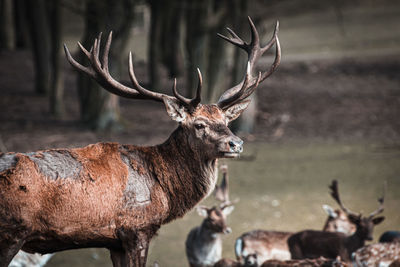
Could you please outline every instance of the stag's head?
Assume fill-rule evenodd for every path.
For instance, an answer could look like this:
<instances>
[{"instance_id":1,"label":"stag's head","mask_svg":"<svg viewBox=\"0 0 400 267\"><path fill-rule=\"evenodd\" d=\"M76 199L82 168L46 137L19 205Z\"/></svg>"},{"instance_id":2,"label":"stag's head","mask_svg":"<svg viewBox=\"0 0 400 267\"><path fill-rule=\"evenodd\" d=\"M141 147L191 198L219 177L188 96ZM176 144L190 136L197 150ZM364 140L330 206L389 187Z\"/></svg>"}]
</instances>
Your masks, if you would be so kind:
<instances>
[{"instance_id":1,"label":"stag's head","mask_svg":"<svg viewBox=\"0 0 400 267\"><path fill-rule=\"evenodd\" d=\"M189 141L188 143L193 151L201 151L210 155L205 155L212 158L225 157L237 157L242 151L242 140L233 134L228 128L228 124L235 119L246 109L250 102L248 98L258 86L262 82L272 74L280 63L281 54L278 36L278 23L277 23L273 36L266 46L261 47L258 33L253 23L249 17L251 33L251 41L246 43L228 28L231 37L219 35L223 39L246 51L248 55L248 62L246 72L243 79L240 83L224 92L216 104L201 104L201 98L202 76L198 68L198 76L199 80L195 98L189 99L177 93L176 79L172 88L172 96L151 91L141 86L138 81L134 72L131 52L129 56L129 73L133 86L129 87L122 84L111 77L108 67L108 56L112 38L112 32L109 35L100 61L100 53L101 33L94 43L92 48L89 52L78 42L80 48L90 61L90 67L83 66L72 58L66 46L64 46L68 61L78 70L88 75L98 82L101 86L110 92L123 97L139 99L148 99L164 103L168 114L173 120L177 121ZM269 70L254 75L255 64L266 51L271 48L275 43L276 53L275 59Z\"/></svg>"},{"instance_id":2,"label":"stag's head","mask_svg":"<svg viewBox=\"0 0 400 267\"><path fill-rule=\"evenodd\" d=\"M356 227L356 232L362 237L369 241L373 240L373 232L374 226L381 223L385 218L384 216L375 217L379 214L383 212L384 208L383 206L384 202L384 198L386 187L386 185L384 191L383 196L378 199L379 204L380 204L378 208L367 216L363 216L361 213L357 213L353 212L344 206L342 203L339 195L338 184L336 180L333 180L330 186L331 191L331 195L339 205L342 210L347 216L351 223L353 223Z\"/></svg>"}]
</instances>

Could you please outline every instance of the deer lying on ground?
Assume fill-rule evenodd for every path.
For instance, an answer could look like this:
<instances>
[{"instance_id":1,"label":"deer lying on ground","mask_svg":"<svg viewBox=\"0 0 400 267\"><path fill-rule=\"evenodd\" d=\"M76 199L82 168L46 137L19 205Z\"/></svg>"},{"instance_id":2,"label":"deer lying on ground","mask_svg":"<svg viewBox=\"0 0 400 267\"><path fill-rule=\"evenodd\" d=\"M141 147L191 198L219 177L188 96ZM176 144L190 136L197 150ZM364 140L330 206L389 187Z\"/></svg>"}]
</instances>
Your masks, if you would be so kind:
<instances>
[{"instance_id":1,"label":"deer lying on ground","mask_svg":"<svg viewBox=\"0 0 400 267\"><path fill-rule=\"evenodd\" d=\"M162 225L182 216L212 191L215 185L217 158L236 158L242 151L242 141L229 130L228 123L237 118L250 102L247 98L252 94L259 84L271 75L279 64L281 56L277 24L273 37L266 46L261 47L258 32L249 17L252 38L250 43L246 43L230 30L231 38L220 35L225 40L246 51L248 55L247 71L242 82L224 92L216 104L200 104L202 79L198 69L199 83L194 99L185 98L177 92L175 80L172 90L174 96L153 92L142 87L135 78L131 54L129 58L129 72L133 88L124 85L112 78L108 70L108 57L112 36L110 32L101 58L100 54L101 34L94 42L92 49L88 51L78 43L80 48L90 61L90 66L84 66L74 60L65 45L66 57L73 67L89 76L110 92L123 97L150 100L164 103L169 116L180 124L163 144L145 147L112 143L99 143L76 149L56 149L27 153L14 153L0 154L0 267L6 267L20 248L27 252L50 253L64 250L91 247L103 247L110 250L113 266L145 266L149 242ZM255 65L261 56L275 44L276 50L275 60L268 71L254 75Z\"/></svg>"},{"instance_id":2,"label":"deer lying on ground","mask_svg":"<svg viewBox=\"0 0 400 267\"><path fill-rule=\"evenodd\" d=\"M222 202L220 205L209 208L202 206L197 207L197 211L200 216L205 217L201 225L192 229L189 233L185 242L186 254L190 267L200 267L213 266L217 261L221 259L222 251L222 243L221 234L227 234L231 233L231 228L227 226L226 221L227 217L234 209L233 203L230 202L229 197L228 181L227 168L220 166L223 173L222 181L220 186L216 185L215 193L216 199Z\"/></svg>"},{"instance_id":3,"label":"deer lying on ground","mask_svg":"<svg viewBox=\"0 0 400 267\"><path fill-rule=\"evenodd\" d=\"M257 255L255 254L250 254L245 257L244 256L243 262L237 261L238 260L226 259L222 259L217 262L213 267L258 267L259 265L257 261Z\"/></svg>"},{"instance_id":4,"label":"deer lying on ground","mask_svg":"<svg viewBox=\"0 0 400 267\"><path fill-rule=\"evenodd\" d=\"M359 249L352 254L353 266L357 267L361 267L380 266L378 267L389 266L393 262L400 259L400 243L395 242L393 243L378 243L365 246Z\"/></svg>"},{"instance_id":5,"label":"deer lying on ground","mask_svg":"<svg viewBox=\"0 0 400 267\"><path fill-rule=\"evenodd\" d=\"M284 261L274 260L268 260L259 266L261 267L350 267L350 265L345 262L341 261L340 258L334 259L328 259L321 257L322 258L312 259L288 260Z\"/></svg>"},{"instance_id":6,"label":"deer lying on ground","mask_svg":"<svg viewBox=\"0 0 400 267\"><path fill-rule=\"evenodd\" d=\"M350 220L356 225L356 232L350 236L347 236L342 233L337 233L317 231L307 230L299 232L294 234L288 239L288 243L292 258L297 259L313 258L324 257L333 259L339 256L345 261L350 261L352 253L358 249L364 246L366 240L372 240L373 228L384 220L384 217L374 217L384 211L383 210L384 196L378 199L380 206L367 217L352 212L343 206L339 196L337 181L335 179L330 187L332 196L347 215Z\"/></svg>"},{"instance_id":7,"label":"deer lying on ground","mask_svg":"<svg viewBox=\"0 0 400 267\"><path fill-rule=\"evenodd\" d=\"M288 239L294 232L271 231L263 230L252 230L254 231L247 232L241 235L235 242L235 252L236 256L239 261L247 255L253 254L257 254L258 263L260 264L267 260L271 260L273 259L282 261L291 259L289 248L287 242ZM346 214L342 211L338 209L335 210L328 205L323 205L323 209L327 212L328 216L325 223L322 231L335 232L341 232L347 235L354 233L355 229L355 225L351 223Z\"/></svg>"},{"instance_id":8,"label":"deer lying on ground","mask_svg":"<svg viewBox=\"0 0 400 267\"><path fill-rule=\"evenodd\" d=\"M380 236L379 241L379 242L383 243L394 242L400 242L400 231L386 231Z\"/></svg>"}]
</instances>

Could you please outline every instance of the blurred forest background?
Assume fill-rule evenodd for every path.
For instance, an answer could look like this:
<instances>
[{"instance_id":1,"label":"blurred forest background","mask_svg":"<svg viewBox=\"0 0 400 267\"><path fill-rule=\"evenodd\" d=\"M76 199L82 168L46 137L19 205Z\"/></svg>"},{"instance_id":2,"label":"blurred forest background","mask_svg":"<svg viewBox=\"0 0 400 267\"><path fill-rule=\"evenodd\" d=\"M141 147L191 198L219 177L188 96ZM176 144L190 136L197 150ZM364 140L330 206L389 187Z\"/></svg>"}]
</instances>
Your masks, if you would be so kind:
<instances>
[{"instance_id":1,"label":"blurred forest background","mask_svg":"<svg viewBox=\"0 0 400 267\"><path fill-rule=\"evenodd\" d=\"M400 2L396 0L256 0L252 1L240 0L112 0L0 0L0 152L21 152L60 147L76 147L102 141L149 145L163 142L177 125L167 116L163 106L149 101L121 99L108 93L87 78L74 71L66 61L62 45L66 44L80 62L85 62L77 47L78 40L88 49L101 31L106 36L112 29L113 39L110 55L111 74L128 85L128 53L132 50L137 78L146 88L170 94L173 78L177 77L179 90L189 97L197 84L196 67L202 71L204 82L203 102L214 102L223 91L243 78L246 58L244 53L217 37L216 33L226 34L225 26L231 28L247 41L249 31L247 15L253 19L265 44L271 37L275 22L280 21L280 38L283 58L279 69L259 87L249 109L232 127L245 141L245 152L241 159L228 161L232 199L240 199L228 221L234 232L224 238L223 256L233 258L233 241L243 232L258 228L295 231L305 229L321 229L326 216L320 206L326 203L335 206L328 193L328 185L332 179L338 179L343 201L352 210L368 213L376 209L384 181L388 183L385 204L385 221L375 229L375 238L385 230L400 230ZM148 264L156 260L163 266L185 266L184 241L189 230L202 222L194 211L183 218L161 228L159 235L152 241ZM100 248L56 253L47 266L112 266L107 252ZM266 69L273 60L273 52L260 60L259 69ZM203 204L212 205L216 202L210 197Z\"/></svg>"}]
</instances>

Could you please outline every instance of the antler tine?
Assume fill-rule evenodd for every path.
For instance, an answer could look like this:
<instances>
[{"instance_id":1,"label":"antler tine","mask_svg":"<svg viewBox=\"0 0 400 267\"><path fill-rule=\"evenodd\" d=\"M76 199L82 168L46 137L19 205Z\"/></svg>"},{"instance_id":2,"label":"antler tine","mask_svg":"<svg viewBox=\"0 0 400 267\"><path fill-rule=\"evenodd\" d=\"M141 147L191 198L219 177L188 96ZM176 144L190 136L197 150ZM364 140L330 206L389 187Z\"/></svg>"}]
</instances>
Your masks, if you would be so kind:
<instances>
[{"instance_id":1,"label":"antler tine","mask_svg":"<svg viewBox=\"0 0 400 267\"><path fill-rule=\"evenodd\" d=\"M188 111L193 111L198 105L201 101L202 78L202 77L199 67L198 69L197 67L198 79L199 79L198 86L197 88L195 97L192 99L190 99L186 98L179 94L176 88L176 78L175 80L173 88L173 93L176 98L181 101L182 104L186 105L186 107L190 110Z\"/></svg>"},{"instance_id":2,"label":"antler tine","mask_svg":"<svg viewBox=\"0 0 400 267\"><path fill-rule=\"evenodd\" d=\"M92 77L95 77L95 75L94 71L89 68L82 65L75 60L71 55L69 50L66 45L65 43L64 45L64 49L67 59L72 66L84 73ZM80 46L82 50L86 55L87 50L82 47L81 47L80 43L77 44L80 45ZM90 57L90 54L89 55Z\"/></svg>"},{"instance_id":3,"label":"antler tine","mask_svg":"<svg viewBox=\"0 0 400 267\"><path fill-rule=\"evenodd\" d=\"M251 41L249 46L253 47L258 46L260 46L260 40L258 32L253 22L250 17L249 15L248 17L248 21L250 25L251 31Z\"/></svg>"},{"instance_id":4,"label":"antler tine","mask_svg":"<svg viewBox=\"0 0 400 267\"><path fill-rule=\"evenodd\" d=\"M90 63L90 66L84 66L77 62L71 55L66 45L64 43L64 48L67 59L72 66L78 70L88 75L92 78L105 89L110 92L117 95L128 98L141 99L148 99L160 102L163 102L164 97L172 98L172 96L167 95L150 91L140 86L136 78L133 70L132 57L131 52L129 58L129 74L134 88L129 87L122 84L114 79L109 72L108 62L108 58L112 40L112 32L110 32L107 39L102 56L102 59L100 63L100 53L102 33L95 39L92 48L88 52L78 41L78 46L88 59Z\"/></svg>"},{"instance_id":5,"label":"antler tine","mask_svg":"<svg viewBox=\"0 0 400 267\"><path fill-rule=\"evenodd\" d=\"M198 78L198 86L196 91L196 95L194 99L191 100L191 102L192 106L196 107L201 101L201 97L202 85L203 84L201 72L199 68L197 68Z\"/></svg>"},{"instance_id":6,"label":"antler tine","mask_svg":"<svg viewBox=\"0 0 400 267\"><path fill-rule=\"evenodd\" d=\"M384 202L384 200L387 189L387 184L385 181L384 185L383 194L382 192L382 197L378 198L379 205L378 209L371 213L370 212L369 218L371 218L383 212L384 210L384 206L383 208Z\"/></svg>"},{"instance_id":7,"label":"antler tine","mask_svg":"<svg viewBox=\"0 0 400 267\"><path fill-rule=\"evenodd\" d=\"M339 205L342 210L348 215L352 215L357 216L360 214L357 214L351 211L345 207L344 206L341 201L339 195L338 187L338 183L337 180L333 180L331 185L329 187L331 190L331 195L334 199Z\"/></svg>"},{"instance_id":8,"label":"antler tine","mask_svg":"<svg viewBox=\"0 0 400 267\"><path fill-rule=\"evenodd\" d=\"M218 102L218 106L224 110L239 102L244 100L252 94L257 87L259 83L263 81L271 75L276 69L280 63L281 57L281 50L279 40L277 36L279 29L279 22L277 22L275 28L273 36L266 46L262 47L260 45L260 40L258 32L253 22L250 17L248 17L251 33L251 39L250 43L246 43L231 30L228 27L228 32L233 36L230 38L219 34L220 37L246 51L248 55L248 62L246 70L246 74L242 82L223 93ZM269 70L261 74L259 73L257 77L253 77L252 74L254 67L257 61L267 50L271 48L274 43L276 46L276 54L275 59Z\"/></svg>"},{"instance_id":9,"label":"antler tine","mask_svg":"<svg viewBox=\"0 0 400 267\"><path fill-rule=\"evenodd\" d=\"M190 100L184 97L177 92L176 83L176 79L175 77L173 87L172 89L173 93L176 98L187 106L191 105L190 104Z\"/></svg>"},{"instance_id":10,"label":"antler tine","mask_svg":"<svg viewBox=\"0 0 400 267\"><path fill-rule=\"evenodd\" d=\"M129 56L129 74L131 81L133 85L133 88L137 90L140 94L154 100L161 102L163 101L163 97L169 97L169 96L151 91L146 89L140 85L135 75L133 65L132 53L130 51Z\"/></svg>"},{"instance_id":11,"label":"antler tine","mask_svg":"<svg viewBox=\"0 0 400 267\"><path fill-rule=\"evenodd\" d=\"M108 59L109 51L111 46L112 38L112 32L111 30L108 36L106 44L104 49L102 61L103 68L108 72L109 70L108 63Z\"/></svg>"}]
</instances>

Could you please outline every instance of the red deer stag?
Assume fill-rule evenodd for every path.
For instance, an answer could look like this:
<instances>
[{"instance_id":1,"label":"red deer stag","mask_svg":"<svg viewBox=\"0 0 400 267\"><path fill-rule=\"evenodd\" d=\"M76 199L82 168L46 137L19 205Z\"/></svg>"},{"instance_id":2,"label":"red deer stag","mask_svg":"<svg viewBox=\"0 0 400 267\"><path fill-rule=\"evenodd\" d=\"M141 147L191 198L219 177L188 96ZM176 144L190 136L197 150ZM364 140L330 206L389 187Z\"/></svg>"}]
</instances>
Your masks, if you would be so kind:
<instances>
[{"instance_id":1,"label":"red deer stag","mask_svg":"<svg viewBox=\"0 0 400 267\"><path fill-rule=\"evenodd\" d=\"M216 185L215 190L215 195L216 199L223 202L217 207L208 208L200 205L197 209L200 216L205 217L201 225L192 229L189 233L185 242L186 254L190 267L200 267L213 266L217 261L221 259L222 251L222 243L221 234L227 234L231 233L231 229L227 226L226 221L227 217L233 210L234 206L229 200L228 178L227 173L227 168L224 164L221 168L223 176L220 186Z\"/></svg>"},{"instance_id":2,"label":"red deer stag","mask_svg":"<svg viewBox=\"0 0 400 267\"><path fill-rule=\"evenodd\" d=\"M90 66L86 67L74 60L65 45L65 52L68 60L74 68L92 78L109 92L127 98L152 100L163 103L170 117L180 124L163 144L146 147L113 143L99 143L76 149L56 149L27 153L14 153L0 154L0 267L6 267L20 248L27 252L49 253L70 249L90 247L102 247L110 249L113 266L145 266L149 242L161 225L183 216L214 188L216 178L217 158L236 158L242 151L242 141L229 130L228 123L237 118L250 102L247 98L253 93L257 86L274 72L280 62L281 55L278 37L278 23L272 38L266 46L261 47L258 32L249 17L252 38L250 43L246 43L230 30L231 38L219 35L224 39L246 51L248 55L247 71L242 82L224 92L216 104L200 104L202 79L198 70L199 82L196 95L193 99L185 98L176 91L176 79L172 88L173 96L150 91L139 84L134 73L131 53L129 59L129 72L133 87L125 86L111 77L108 67L108 55L112 38L111 32L108 38L102 56L100 56L101 34L89 51L77 43L90 62ZM276 50L275 60L269 70L254 76L256 61L275 44Z\"/></svg>"},{"instance_id":3,"label":"red deer stag","mask_svg":"<svg viewBox=\"0 0 400 267\"><path fill-rule=\"evenodd\" d=\"M287 260L291 259L289 248L287 242L288 239L294 232L271 231L265 230L254 230L245 233L235 240L235 252L236 256L239 261L247 255L253 254L257 254L258 263L260 264L267 260ZM339 209L334 210L333 208L328 205L323 205L323 209L327 212L328 216L325 223L322 231L335 232L341 232L347 235L349 235L355 232L355 225L350 221L345 213Z\"/></svg>"},{"instance_id":4,"label":"red deer stag","mask_svg":"<svg viewBox=\"0 0 400 267\"><path fill-rule=\"evenodd\" d=\"M400 243L396 242L392 243L378 243L365 246L359 249L352 254L353 266L357 267L382 266L389 266L393 262L400 259Z\"/></svg>"},{"instance_id":5,"label":"red deer stag","mask_svg":"<svg viewBox=\"0 0 400 267\"><path fill-rule=\"evenodd\" d=\"M372 240L373 228L384 220L384 217L374 217L384 211L383 210L384 196L378 199L380 206L367 217L352 212L343 206L339 196L337 181L335 179L330 186L332 196L340 206L342 210L346 213L348 217L356 226L356 232L350 236L347 236L342 233L336 233L308 230L302 231L292 235L288 240L290 251L293 259L316 258L320 257L333 258L339 256L345 261L350 261L352 253L358 249L364 246L366 240Z\"/></svg>"}]
</instances>

